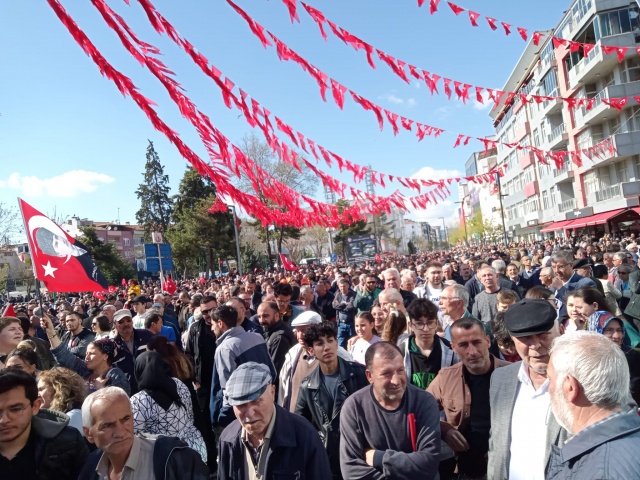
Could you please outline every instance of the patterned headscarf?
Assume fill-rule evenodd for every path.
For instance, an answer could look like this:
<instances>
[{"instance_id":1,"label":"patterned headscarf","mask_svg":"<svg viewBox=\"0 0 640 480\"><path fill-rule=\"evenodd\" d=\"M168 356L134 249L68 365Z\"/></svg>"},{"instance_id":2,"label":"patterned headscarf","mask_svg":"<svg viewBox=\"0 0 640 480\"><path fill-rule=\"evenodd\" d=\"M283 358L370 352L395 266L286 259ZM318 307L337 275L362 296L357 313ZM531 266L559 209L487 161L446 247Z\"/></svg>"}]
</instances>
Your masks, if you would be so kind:
<instances>
[{"instance_id":1,"label":"patterned headscarf","mask_svg":"<svg viewBox=\"0 0 640 480\"><path fill-rule=\"evenodd\" d=\"M623 333L623 345L630 345L630 339L628 336L624 321L606 310L595 311L589 318L587 330L603 334L605 329L610 322L610 321L615 320L619 321L621 325Z\"/></svg>"},{"instance_id":2,"label":"patterned headscarf","mask_svg":"<svg viewBox=\"0 0 640 480\"><path fill-rule=\"evenodd\" d=\"M104 338L92 342L102 353L107 355L109 363L112 365L118 356L118 346L114 340L105 336Z\"/></svg>"}]
</instances>

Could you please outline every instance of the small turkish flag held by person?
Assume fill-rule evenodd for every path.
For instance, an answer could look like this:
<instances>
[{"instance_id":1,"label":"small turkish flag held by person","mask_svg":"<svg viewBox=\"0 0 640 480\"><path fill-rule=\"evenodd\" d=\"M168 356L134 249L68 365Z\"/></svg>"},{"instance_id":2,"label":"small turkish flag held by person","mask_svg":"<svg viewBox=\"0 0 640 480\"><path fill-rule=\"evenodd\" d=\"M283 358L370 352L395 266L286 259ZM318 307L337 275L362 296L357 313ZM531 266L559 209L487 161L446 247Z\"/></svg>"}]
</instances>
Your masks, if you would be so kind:
<instances>
[{"instance_id":1,"label":"small turkish flag held by person","mask_svg":"<svg viewBox=\"0 0 640 480\"><path fill-rule=\"evenodd\" d=\"M104 291L109 287L106 279L96 266L87 247L69 235L50 219L19 198L19 203L23 218L36 278L44 283L49 292L71 292Z\"/></svg>"},{"instance_id":2,"label":"small turkish flag held by person","mask_svg":"<svg viewBox=\"0 0 640 480\"><path fill-rule=\"evenodd\" d=\"M111 294L115 293L117 290L115 286L111 285L108 288L108 292Z\"/></svg>"},{"instance_id":3,"label":"small turkish flag held by person","mask_svg":"<svg viewBox=\"0 0 640 480\"><path fill-rule=\"evenodd\" d=\"M164 290L171 295L172 295L176 292L177 288L176 284L175 283L172 279L170 275L168 275L168 277L164 284Z\"/></svg>"},{"instance_id":4,"label":"small turkish flag held by person","mask_svg":"<svg viewBox=\"0 0 640 480\"><path fill-rule=\"evenodd\" d=\"M93 293L93 297L98 299L102 301L106 300L105 299L105 297L103 293L98 291L94 292Z\"/></svg>"},{"instance_id":5,"label":"small turkish flag held by person","mask_svg":"<svg viewBox=\"0 0 640 480\"><path fill-rule=\"evenodd\" d=\"M123 287L127 287L127 280L126 282L125 278L122 278L121 284Z\"/></svg>"},{"instance_id":6,"label":"small turkish flag held by person","mask_svg":"<svg viewBox=\"0 0 640 480\"><path fill-rule=\"evenodd\" d=\"M379 264L380 262L381 264L382 260L379 254L376 254L375 257L375 262Z\"/></svg>"},{"instance_id":7,"label":"small turkish flag held by person","mask_svg":"<svg viewBox=\"0 0 640 480\"><path fill-rule=\"evenodd\" d=\"M297 271L298 267L287 257L283 254L280 254L280 257L285 270L290 271Z\"/></svg>"}]
</instances>

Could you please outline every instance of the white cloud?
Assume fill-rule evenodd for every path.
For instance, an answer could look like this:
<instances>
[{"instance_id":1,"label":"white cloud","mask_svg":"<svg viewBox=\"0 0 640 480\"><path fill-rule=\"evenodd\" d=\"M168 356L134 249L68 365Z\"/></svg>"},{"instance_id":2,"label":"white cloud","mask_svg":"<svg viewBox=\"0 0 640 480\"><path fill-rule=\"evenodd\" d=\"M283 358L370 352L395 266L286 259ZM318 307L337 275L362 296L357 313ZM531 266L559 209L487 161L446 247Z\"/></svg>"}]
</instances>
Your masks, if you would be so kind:
<instances>
[{"instance_id":1,"label":"white cloud","mask_svg":"<svg viewBox=\"0 0 640 480\"><path fill-rule=\"evenodd\" d=\"M454 170L441 169L439 170L435 169L429 166L427 166L422 168L418 171L410 176L413 178L418 179L433 180L437 180L445 178L452 178L459 177L462 175L460 171ZM451 190L451 187L448 188Z\"/></svg>"},{"instance_id":2,"label":"white cloud","mask_svg":"<svg viewBox=\"0 0 640 480\"><path fill-rule=\"evenodd\" d=\"M416 98L412 97L405 99L400 97L393 92L377 97L381 100L384 100L390 103L397 105L405 105L409 107L413 107L417 105Z\"/></svg>"},{"instance_id":3,"label":"white cloud","mask_svg":"<svg viewBox=\"0 0 640 480\"><path fill-rule=\"evenodd\" d=\"M482 91L481 95L483 99L484 103L481 103L474 99L473 104L473 108L480 111L490 109L493 105L493 100L491 100L487 91Z\"/></svg>"},{"instance_id":4,"label":"white cloud","mask_svg":"<svg viewBox=\"0 0 640 480\"><path fill-rule=\"evenodd\" d=\"M442 226L442 217L444 217L444 222L447 228L455 226L458 226L459 220L457 209L460 207L451 200L444 200L435 205L432 205L425 210L414 210L409 212L407 217L417 221L425 221L434 226Z\"/></svg>"},{"instance_id":5,"label":"white cloud","mask_svg":"<svg viewBox=\"0 0 640 480\"><path fill-rule=\"evenodd\" d=\"M25 196L38 197L61 198L72 198L83 194L92 193L102 185L112 183L116 180L109 175L100 173L82 170L74 170L49 178L39 178L35 176L23 176L19 173L14 172L5 180L0 180L0 188L16 190Z\"/></svg>"},{"instance_id":6,"label":"white cloud","mask_svg":"<svg viewBox=\"0 0 640 480\"><path fill-rule=\"evenodd\" d=\"M420 89L421 87L421 83L419 81L415 81L414 80L413 85L416 89Z\"/></svg>"}]
</instances>

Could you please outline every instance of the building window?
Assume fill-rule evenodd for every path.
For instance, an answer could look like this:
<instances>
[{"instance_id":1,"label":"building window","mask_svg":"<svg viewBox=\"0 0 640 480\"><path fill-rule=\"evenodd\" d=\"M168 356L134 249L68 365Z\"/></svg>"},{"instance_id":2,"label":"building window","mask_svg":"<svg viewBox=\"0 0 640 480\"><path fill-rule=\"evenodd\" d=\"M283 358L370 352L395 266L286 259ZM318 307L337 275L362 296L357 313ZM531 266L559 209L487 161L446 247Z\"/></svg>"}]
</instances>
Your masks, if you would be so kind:
<instances>
[{"instance_id":1,"label":"building window","mask_svg":"<svg viewBox=\"0 0 640 480\"><path fill-rule=\"evenodd\" d=\"M557 198L556 191L556 187L555 185L551 187L549 191L549 196L551 208L557 205Z\"/></svg>"},{"instance_id":2,"label":"building window","mask_svg":"<svg viewBox=\"0 0 640 480\"><path fill-rule=\"evenodd\" d=\"M130 258L131 256L131 251L128 251L128 250L124 252L125 256L125 258Z\"/></svg>"},{"instance_id":3,"label":"building window","mask_svg":"<svg viewBox=\"0 0 640 480\"><path fill-rule=\"evenodd\" d=\"M130 240L129 238L124 238L123 240L124 242L124 246L130 246Z\"/></svg>"},{"instance_id":4,"label":"building window","mask_svg":"<svg viewBox=\"0 0 640 480\"><path fill-rule=\"evenodd\" d=\"M638 6L633 6L600 14L598 17L599 29L595 28L596 38L611 36L631 32L636 32L636 43L638 40L638 33L640 29L640 25L638 22Z\"/></svg>"},{"instance_id":5,"label":"building window","mask_svg":"<svg viewBox=\"0 0 640 480\"><path fill-rule=\"evenodd\" d=\"M628 83L638 81L640 80L640 57L636 56L628 59L623 63L622 77L623 83Z\"/></svg>"},{"instance_id":6,"label":"building window","mask_svg":"<svg viewBox=\"0 0 640 480\"><path fill-rule=\"evenodd\" d=\"M627 182L629 181L628 172L627 168L626 161L622 161L617 164L616 167L617 179L618 183Z\"/></svg>"},{"instance_id":7,"label":"building window","mask_svg":"<svg viewBox=\"0 0 640 480\"><path fill-rule=\"evenodd\" d=\"M595 170L584 175L584 183L585 189L587 196L594 194L598 189L598 182Z\"/></svg>"},{"instance_id":8,"label":"building window","mask_svg":"<svg viewBox=\"0 0 640 480\"><path fill-rule=\"evenodd\" d=\"M545 210L550 208L551 207L549 203L548 193L546 190L542 192L542 197L543 207Z\"/></svg>"}]
</instances>

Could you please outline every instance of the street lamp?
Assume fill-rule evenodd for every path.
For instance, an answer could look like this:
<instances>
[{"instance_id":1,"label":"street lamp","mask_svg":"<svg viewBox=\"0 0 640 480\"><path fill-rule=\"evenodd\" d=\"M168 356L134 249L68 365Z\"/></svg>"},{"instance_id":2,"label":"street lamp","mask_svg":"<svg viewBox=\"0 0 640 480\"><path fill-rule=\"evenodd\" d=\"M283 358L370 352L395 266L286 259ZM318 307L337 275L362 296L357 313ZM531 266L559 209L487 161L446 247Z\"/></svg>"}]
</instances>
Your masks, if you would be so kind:
<instances>
[{"instance_id":1,"label":"street lamp","mask_svg":"<svg viewBox=\"0 0 640 480\"><path fill-rule=\"evenodd\" d=\"M449 244L449 243L447 235L447 230L445 224L445 218L443 217L439 217L439 219L441 219L443 224L443 228L445 237L445 241L448 246Z\"/></svg>"}]
</instances>

